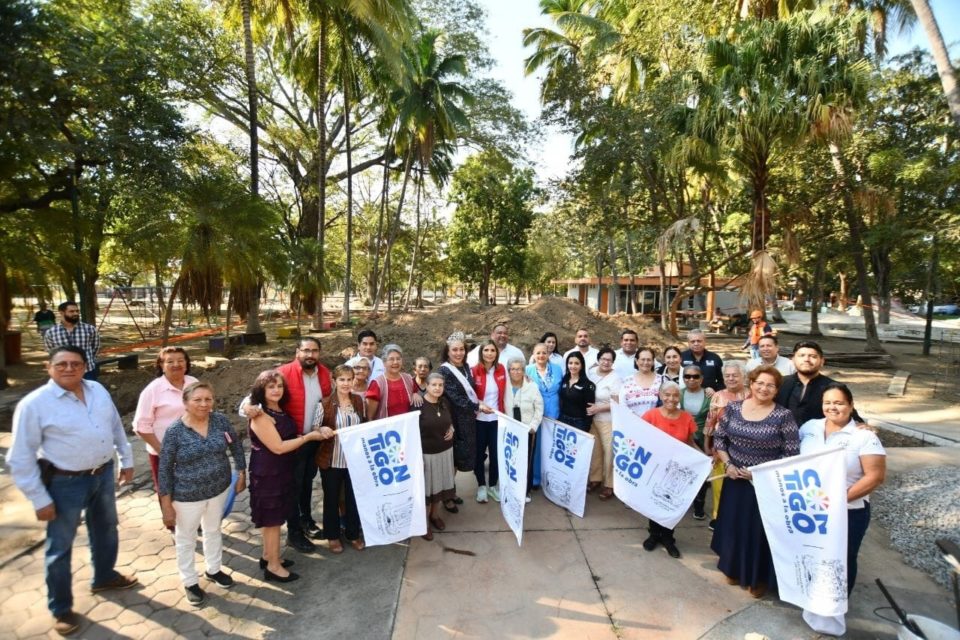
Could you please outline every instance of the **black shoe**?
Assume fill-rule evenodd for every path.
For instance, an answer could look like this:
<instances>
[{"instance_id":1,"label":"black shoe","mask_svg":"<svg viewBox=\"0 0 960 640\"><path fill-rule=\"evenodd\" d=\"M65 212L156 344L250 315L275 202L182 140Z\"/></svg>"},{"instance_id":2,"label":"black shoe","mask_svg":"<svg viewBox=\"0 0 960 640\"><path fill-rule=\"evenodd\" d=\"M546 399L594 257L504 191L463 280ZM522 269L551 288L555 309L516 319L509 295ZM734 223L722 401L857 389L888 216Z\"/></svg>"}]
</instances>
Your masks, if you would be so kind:
<instances>
[{"instance_id":1,"label":"black shoe","mask_svg":"<svg viewBox=\"0 0 960 640\"><path fill-rule=\"evenodd\" d=\"M669 555L673 558L678 559L681 555L679 550L674 543L664 543L664 547Z\"/></svg>"},{"instance_id":2,"label":"black shoe","mask_svg":"<svg viewBox=\"0 0 960 640\"><path fill-rule=\"evenodd\" d=\"M708 528L710 531L714 531L717 520L715 519L711 519L708 524Z\"/></svg>"},{"instance_id":3,"label":"black shoe","mask_svg":"<svg viewBox=\"0 0 960 640\"><path fill-rule=\"evenodd\" d=\"M204 603L206 599L206 593L199 587L199 583L185 588L187 601L193 606L198 607Z\"/></svg>"},{"instance_id":4,"label":"black shoe","mask_svg":"<svg viewBox=\"0 0 960 640\"><path fill-rule=\"evenodd\" d=\"M288 568L294 565L294 561L286 559L281 560L281 566L284 568ZM267 569L268 561L264 558L260 558L259 562L259 566L261 570Z\"/></svg>"},{"instance_id":5,"label":"black shoe","mask_svg":"<svg viewBox=\"0 0 960 640\"><path fill-rule=\"evenodd\" d=\"M264 577L265 581L270 582L286 583L298 580L300 576L296 573L290 571L289 576L283 577L273 573L267 569L264 569Z\"/></svg>"},{"instance_id":6,"label":"black shoe","mask_svg":"<svg viewBox=\"0 0 960 640\"><path fill-rule=\"evenodd\" d=\"M206 572L205 574L206 578L214 582L225 589L234 586L235 582L231 576L221 570L213 574Z\"/></svg>"},{"instance_id":7,"label":"black shoe","mask_svg":"<svg viewBox=\"0 0 960 640\"><path fill-rule=\"evenodd\" d=\"M312 539L323 539L323 534L322 530L318 527L316 523L308 523L303 526L303 531L306 537Z\"/></svg>"},{"instance_id":8,"label":"black shoe","mask_svg":"<svg viewBox=\"0 0 960 640\"><path fill-rule=\"evenodd\" d=\"M652 551L656 548L659 543L659 541L655 536L651 535L642 543L643 548L647 551Z\"/></svg>"},{"instance_id":9,"label":"black shoe","mask_svg":"<svg viewBox=\"0 0 960 640\"><path fill-rule=\"evenodd\" d=\"M706 518L704 510L702 508L700 509L694 508L693 517L696 520L703 520Z\"/></svg>"},{"instance_id":10,"label":"black shoe","mask_svg":"<svg viewBox=\"0 0 960 640\"><path fill-rule=\"evenodd\" d=\"M316 545L304 537L302 533L300 535L288 536L287 545L303 553L312 553L316 551Z\"/></svg>"},{"instance_id":11,"label":"black shoe","mask_svg":"<svg viewBox=\"0 0 960 640\"><path fill-rule=\"evenodd\" d=\"M54 616L55 621L54 625L54 629L60 636L67 636L72 634L78 630L81 622L80 618L76 613L71 610L59 615Z\"/></svg>"}]
</instances>

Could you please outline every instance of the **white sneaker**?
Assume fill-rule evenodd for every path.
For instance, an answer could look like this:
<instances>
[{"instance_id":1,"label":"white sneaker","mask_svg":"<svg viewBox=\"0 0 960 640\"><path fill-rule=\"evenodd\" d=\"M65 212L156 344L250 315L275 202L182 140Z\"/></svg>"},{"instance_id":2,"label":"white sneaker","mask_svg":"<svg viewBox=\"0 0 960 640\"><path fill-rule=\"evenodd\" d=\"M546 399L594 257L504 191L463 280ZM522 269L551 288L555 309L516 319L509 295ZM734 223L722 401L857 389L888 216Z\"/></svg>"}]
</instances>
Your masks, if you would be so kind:
<instances>
[{"instance_id":1,"label":"white sneaker","mask_svg":"<svg viewBox=\"0 0 960 640\"><path fill-rule=\"evenodd\" d=\"M526 503L530 503L532 502L532 498L530 495L526 495L525 500Z\"/></svg>"},{"instance_id":2,"label":"white sneaker","mask_svg":"<svg viewBox=\"0 0 960 640\"><path fill-rule=\"evenodd\" d=\"M479 486L477 490L476 499L477 503L487 503L488 501L487 486Z\"/></svg>"},{"instance_id":3,"label":"white sneaker","mask_svg":"<svg viewBox=\"0 0 960 640\"><path fill-rule=\"evenodd\" d=\"M499 502L500 498L498 488L497 486L490 486L487 490L487 495L495 502Z\"/></svg>"}]
</instances>

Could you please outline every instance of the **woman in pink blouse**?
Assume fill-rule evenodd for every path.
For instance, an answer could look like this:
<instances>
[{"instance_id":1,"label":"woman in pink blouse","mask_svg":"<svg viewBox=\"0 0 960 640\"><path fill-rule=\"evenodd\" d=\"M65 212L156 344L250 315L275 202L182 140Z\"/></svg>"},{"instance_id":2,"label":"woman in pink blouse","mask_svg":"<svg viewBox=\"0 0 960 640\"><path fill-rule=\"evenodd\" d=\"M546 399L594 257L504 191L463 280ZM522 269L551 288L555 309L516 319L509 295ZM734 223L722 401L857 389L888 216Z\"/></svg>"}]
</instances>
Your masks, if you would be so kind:
<instances>
[{"instance_id":1,"label":"woman in pink blouse","mask_svg":"<svg viewBox=\"0 0 960 640\"><path fill-rule=\"evenodd\" d=\"M191 365L189 355L182 347L170 346L160 350L155 365L157 378L145 387L140 395L133 421L133 427L146 444L155 491L158 487L159 454L162 447L163 436L170 425L184 414L184 404L182 394L184 387L198 381L195 377L189 375Z\"/></svg>"}]
</instances>

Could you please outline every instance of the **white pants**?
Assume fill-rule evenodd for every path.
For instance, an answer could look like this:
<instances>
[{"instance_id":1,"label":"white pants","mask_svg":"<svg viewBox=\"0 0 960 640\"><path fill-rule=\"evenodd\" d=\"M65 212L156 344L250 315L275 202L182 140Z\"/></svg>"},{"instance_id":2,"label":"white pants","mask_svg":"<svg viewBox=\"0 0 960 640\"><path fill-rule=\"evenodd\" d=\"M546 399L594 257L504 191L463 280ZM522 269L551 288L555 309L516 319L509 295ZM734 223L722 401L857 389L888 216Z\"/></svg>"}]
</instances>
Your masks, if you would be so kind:
<instances>
[{"instance_id":1,"label":"white pants","mask_svg":"<svg viewBox=\"0 0 960 640\"><path fill-rule=\"evenodd\" d=\"M198 525L203 529L203 551L206 571L213 575L221 570L222 546L222 537L220 527L229 490L229 486L225 491L211 499L193 502L172 501L176 515L175 540L176 553L179 574L184 586L192 586L198 584L199 578L195 563L196 535Z\"/></svg>"}]
</instances>

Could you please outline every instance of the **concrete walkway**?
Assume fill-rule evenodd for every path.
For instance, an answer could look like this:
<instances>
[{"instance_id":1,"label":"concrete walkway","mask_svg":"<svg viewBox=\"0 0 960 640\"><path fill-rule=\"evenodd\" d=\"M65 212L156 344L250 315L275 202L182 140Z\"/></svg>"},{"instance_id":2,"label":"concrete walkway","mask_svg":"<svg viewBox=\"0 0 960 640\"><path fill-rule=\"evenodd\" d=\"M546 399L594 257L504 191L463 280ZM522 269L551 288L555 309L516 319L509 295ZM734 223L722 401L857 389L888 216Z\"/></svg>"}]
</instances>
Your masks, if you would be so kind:
<instances>
[{"instance_id":1,"label":"concrete walkway","mask_svg":"<svg viewBox=\"0 0 960 640\"><path fill-rule=\"evenodd\" d=\"M121 523L120 571L135 573L142 585L128 592L89 594L90 566L85 532L80 531L74 553L76 609L89 620L80 631L81 638L174 638L181 637L425 639L470 638L741 638L753 631L775 640L816 637L801 621L798 609L769 597L757 602L739 588L727 586L716 569L706 522L686 518L676 531L683 558L674 561L662 549L643 551L646 520L615 500L604 503L589 495L585 519L575 517L547 502L539 492L528 507L522 548L505 526L496 503L480 505L471 500L476 486L471 475L459 474L459 491L466 500L459 515L443 514L449 528L429 543L418 538L406 544L371 548L359 553L348 546L340 557L322 551L309 556L287 550L303 579L287 586L263 583L256 565L260 553L259 536L250 523L245 493L224 525L226 567L238 583L229 591L204 583L209 595L207 606L196 610L186 602L177 576L171 535L160 526L159 509L148 478L140 474L141 487L118 498ZM885 530L873 525L861 552L861 574L848 615L849 638L894 638L896 629L873 615L874 608L886 605L872 581L880 576L908 610L948 621L955 619L948 592L921 573L906 566L889 546ZM46 608L42 548L34 546L0 565L0 638L56 637ZM930 464L960 464L954 449L891 449L891 471L900 472Z\"/></svg>"}]
</instances>

